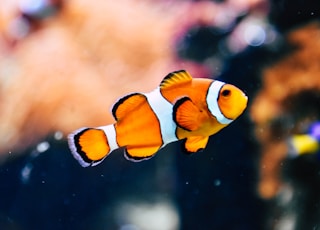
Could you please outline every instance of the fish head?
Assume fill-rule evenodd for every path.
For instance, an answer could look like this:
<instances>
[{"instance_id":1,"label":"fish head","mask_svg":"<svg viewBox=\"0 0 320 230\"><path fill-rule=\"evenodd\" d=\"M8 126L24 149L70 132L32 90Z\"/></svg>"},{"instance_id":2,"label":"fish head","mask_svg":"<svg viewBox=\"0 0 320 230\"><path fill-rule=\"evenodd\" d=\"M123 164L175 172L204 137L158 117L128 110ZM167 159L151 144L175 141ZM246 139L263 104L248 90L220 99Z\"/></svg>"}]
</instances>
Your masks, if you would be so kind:
<instances>
[{"instance_id":1,"label":"fish head","mask_svg":"<svg viewBox=\"0 0 320 230\"><path fill-rule=\"evenodd\" d=\"M238 117L243 113L247 106L248 98L243 91L236 87L236 86L229 84L224 84L220 89L218 98L217 100L219 108L221 112L227 119L234 120Z\"/></svg>"}]
</instances>

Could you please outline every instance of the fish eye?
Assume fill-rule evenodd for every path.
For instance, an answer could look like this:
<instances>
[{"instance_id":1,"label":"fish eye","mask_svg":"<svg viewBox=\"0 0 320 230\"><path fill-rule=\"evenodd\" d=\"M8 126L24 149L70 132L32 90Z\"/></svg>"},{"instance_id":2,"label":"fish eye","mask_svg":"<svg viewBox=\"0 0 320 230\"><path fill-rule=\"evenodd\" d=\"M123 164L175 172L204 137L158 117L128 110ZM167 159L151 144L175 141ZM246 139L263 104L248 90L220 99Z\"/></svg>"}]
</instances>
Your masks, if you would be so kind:
<instances>
[{"instance_id":1,"label":"fish eye","mask_svg":"<svg viewBox=\"0 0 320 230\"><path fill-rule=\"evenodd\" d=\"M231 92L230 90L226 89L222 91L221 94L221 95L225 97L230 96Z\"/></svg>"}]
</instances>

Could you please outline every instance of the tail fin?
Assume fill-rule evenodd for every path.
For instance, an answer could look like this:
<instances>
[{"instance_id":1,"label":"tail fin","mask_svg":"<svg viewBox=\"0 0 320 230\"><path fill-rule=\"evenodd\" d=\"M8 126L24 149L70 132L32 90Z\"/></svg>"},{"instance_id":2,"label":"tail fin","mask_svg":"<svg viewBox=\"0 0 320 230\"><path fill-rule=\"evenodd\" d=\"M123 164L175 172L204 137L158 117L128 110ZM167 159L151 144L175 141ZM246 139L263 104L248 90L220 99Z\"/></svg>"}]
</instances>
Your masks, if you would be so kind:
<instances>
[{"instance_id":1,"label":"tail fin","mask_svg":"<svg viewBox=\"0 0 320 230\"><path fill-rule=\"evenodd\" d=\"M82 167L94 166L102 162L109 153L110 152L110 148L107 137L104 131L100 129L90 128L83 128L76 131L68 136L68 141L69 147L75 159L77 159Z\"/></svg>"}]
</instances>

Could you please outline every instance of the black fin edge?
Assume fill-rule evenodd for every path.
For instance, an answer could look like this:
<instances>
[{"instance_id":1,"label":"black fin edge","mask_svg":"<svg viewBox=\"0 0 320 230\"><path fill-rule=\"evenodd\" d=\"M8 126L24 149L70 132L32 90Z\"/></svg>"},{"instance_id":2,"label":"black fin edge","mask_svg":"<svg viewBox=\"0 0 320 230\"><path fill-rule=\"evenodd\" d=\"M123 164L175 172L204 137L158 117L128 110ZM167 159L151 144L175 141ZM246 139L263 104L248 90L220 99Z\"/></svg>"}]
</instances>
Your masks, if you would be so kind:
<instances>
[{"instance_id":1,"label":"black fin edge","mask_svg":"<svg viewBox=\"0 0 320 230\"><path fill-rule=\"evenodd\" d=\"M136 95L143 95L140 93L132 93L120 98L114 105L112 109L112 114L115 120L118 121L118 119L116 115L116 112L119 106L122 104L129 98Z\"/></svg>"},{"instance_id":2,"label":"black fin edge","mask_svg":"<svg viewBox=\"0 0 320 230\"><path fill-rule=\"evenodd\" d=\"M92 160L89 159L86 155L84 151L82 151L82 148L79 143L79 139L81 135L85 132L91 128L87 128L78 133L74 135L74 143L78 154L81 156L82 160L89 164L92 164Z\"/></svg>"}]
</instances>

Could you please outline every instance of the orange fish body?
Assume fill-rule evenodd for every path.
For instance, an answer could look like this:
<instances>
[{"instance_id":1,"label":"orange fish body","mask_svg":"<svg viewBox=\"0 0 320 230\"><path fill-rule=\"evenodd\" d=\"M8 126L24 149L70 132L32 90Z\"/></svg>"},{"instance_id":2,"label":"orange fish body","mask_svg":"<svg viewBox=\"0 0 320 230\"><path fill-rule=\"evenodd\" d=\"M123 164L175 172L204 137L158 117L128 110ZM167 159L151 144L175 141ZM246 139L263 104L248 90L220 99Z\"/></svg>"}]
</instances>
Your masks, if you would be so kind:
<instances>
[{"instance_id":1,"label":"orange fish body","mask_svg":"<svg viewBox=\"0 0 320 230\"><path fill-rule=\"evenodd\" d=\"M93 128L83 128L76 131L68 136L69 146L73 155L79 162L84 167L97 165L114 150L124 146L126 159L136 161L145 160L155 155L158 150L167 144L181 139L185 140L184 146L186 151L191 153L196 152L206 147L209 137L222 129L243 113L247 103L247 98L243 92L235 86L218 81L207 79L194 79L185 70L169 73L163 80L158 88L149 93L134 93L126 96L118 100L113 107L112 112L116 122L110 125Z\"/></svg>"}]
</instances>

